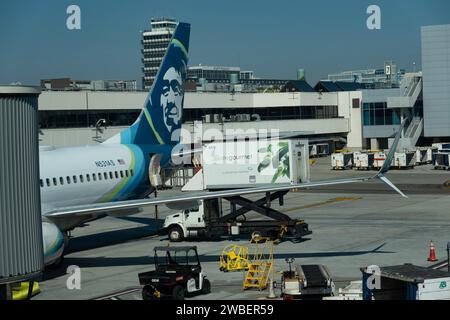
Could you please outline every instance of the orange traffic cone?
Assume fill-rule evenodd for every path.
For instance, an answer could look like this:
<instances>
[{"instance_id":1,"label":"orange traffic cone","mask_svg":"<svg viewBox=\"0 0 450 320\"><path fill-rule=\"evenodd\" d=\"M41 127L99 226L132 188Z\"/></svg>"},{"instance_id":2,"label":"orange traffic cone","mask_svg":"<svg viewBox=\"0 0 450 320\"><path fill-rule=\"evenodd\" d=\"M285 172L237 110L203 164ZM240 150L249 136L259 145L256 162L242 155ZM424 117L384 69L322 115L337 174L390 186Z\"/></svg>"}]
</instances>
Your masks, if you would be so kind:
<instances>
[{"instance_id":1,"label":"orange traffic cone","mask_svg":"<svg viewBox=\"0 0 450 320\"><path fill-rule=\"evenodd\" d=\"M430 251L429 256L427 260L431 262L434 262L438 260L436 257L435 247L433 242L431 240L430 243Z\"/></svg>"}]
</instances>

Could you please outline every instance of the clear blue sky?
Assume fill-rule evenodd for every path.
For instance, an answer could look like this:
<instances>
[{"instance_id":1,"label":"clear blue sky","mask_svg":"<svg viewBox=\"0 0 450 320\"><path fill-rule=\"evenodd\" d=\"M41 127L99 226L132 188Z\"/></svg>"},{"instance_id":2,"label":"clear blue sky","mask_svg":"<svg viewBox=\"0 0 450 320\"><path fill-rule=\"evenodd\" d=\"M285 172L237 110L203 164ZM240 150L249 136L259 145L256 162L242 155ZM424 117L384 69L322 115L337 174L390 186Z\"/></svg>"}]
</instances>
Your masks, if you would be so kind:
<instances>
[{"instance_id":1,"label":"clear blue sky","mask_svg":"<svg viewBox=\"0 0 450 320\"><path fill-rule=\"evenodd\" d=\"M286 78L295 78L297 68L305 68L307 80L312 84L332 72L369 67L382 67L384 60L392 59L402 68L411 70L413 61L420 69L420 26L450 23L450 0L390 0L386 1L368 0L318 0L314 1L272 0L221 1L203 0L188 1L184 0L161 1L151 0L116 1L96 0L43 0L17 1L2 0L0 6L0 84L7 84L15 81L35 85L43 78L70 77L74 79L136 79L140 83L141 75L140 31L149 28L149 18L166 16L191 23L190 65L203 64L233 66L254 70L257 77ZM69 31L66 27L66 9L71 3L81 6L81 31ZM366 9L371 3L381 6L381 30L369 31L366 26Z\"/></svg>"}]
</instances>

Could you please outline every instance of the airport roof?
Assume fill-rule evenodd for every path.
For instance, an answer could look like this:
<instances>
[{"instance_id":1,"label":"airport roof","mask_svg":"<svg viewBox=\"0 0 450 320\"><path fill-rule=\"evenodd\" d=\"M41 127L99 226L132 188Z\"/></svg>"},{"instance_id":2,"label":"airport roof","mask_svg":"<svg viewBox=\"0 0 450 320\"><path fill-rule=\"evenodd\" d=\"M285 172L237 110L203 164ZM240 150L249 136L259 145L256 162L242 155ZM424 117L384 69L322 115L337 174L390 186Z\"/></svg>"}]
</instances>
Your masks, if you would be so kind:
<instances>
[{"instance_id":1,"label":"airport roof","mask_svg":"<svg viewBox=\"0 0 450 320\"><path fill-rule=\"evenodd\" d=\"M363 89L365 88L364 84L353 82L337 81L321 80L314 87L315 91L329 92L346 91L354 91L358 90Z\"/></svg>"},{"instance_id":2,"label":"airport roof","mask_svg":"<svg viewBox=\"0 0 450 320\"><path fill-rule=\"evenodd\" d=\"M283 87L280 91L283 92L314 92L315 90L304 80L289 80Z\"/></svg>"}]
</instances>

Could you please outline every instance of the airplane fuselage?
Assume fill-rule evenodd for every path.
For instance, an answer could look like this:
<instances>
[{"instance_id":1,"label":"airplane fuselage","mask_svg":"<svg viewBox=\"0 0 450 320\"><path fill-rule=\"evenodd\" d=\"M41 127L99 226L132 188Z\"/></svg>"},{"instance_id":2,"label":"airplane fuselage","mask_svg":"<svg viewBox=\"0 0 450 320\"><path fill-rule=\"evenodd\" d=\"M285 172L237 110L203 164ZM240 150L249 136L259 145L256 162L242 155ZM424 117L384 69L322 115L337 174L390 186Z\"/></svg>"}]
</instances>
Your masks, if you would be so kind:
<instances>
[{"instance_id":1,"label":"airplane fuselage","mask_svg":"<svg viewBox=\"0 0 450 320\"><path fill-rule=\"evenodd\" d=\"M46 147L40 149L40 181L42 212L48 212L55 208L132 199L141 197L149 190L147 161L141 148L135 145L109 144L103 144L96 146L90 146L63 148L56 148Z\"/></svg>"}]
</instances>

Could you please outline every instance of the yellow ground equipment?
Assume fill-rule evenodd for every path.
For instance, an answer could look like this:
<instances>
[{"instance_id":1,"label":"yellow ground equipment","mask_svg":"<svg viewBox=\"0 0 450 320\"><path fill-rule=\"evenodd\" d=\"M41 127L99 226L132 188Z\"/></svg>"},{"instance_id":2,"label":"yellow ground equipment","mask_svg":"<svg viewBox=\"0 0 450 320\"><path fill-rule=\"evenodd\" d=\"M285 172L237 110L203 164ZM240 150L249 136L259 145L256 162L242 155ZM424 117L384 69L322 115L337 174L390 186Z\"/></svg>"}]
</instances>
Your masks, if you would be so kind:
<instances>
[{"instance_id":1,"label":"yellow ground equipment","mask_svg":"<svg viewBox=\"0 0 450 320\"><path fill-rule=\"evenodd\" d=\"M253 237L250 242L255 245L255 253L250 261L249 260L248 269L243 284L243 289L256 288L259 290L263 290L267 288L269 276L271 272L273 272L274 259L273 258L273 242L270 238L264 237Z\"/></svg>"},{"instance_id":2,"label":"yellow ground equipment","mask_svg":"<svg viewBox=\"0 0 450 320\"><path fill-rule=\"evenodd\" d=\"M31 293L31 297L36 295L41 292L39 286L38 282L22 282L16 284L12 286L12 294L13 300L26 300L28 297L30 284L32 283L33 285Z\"/></svg>"},{"instance_id":3,"label":"yellow ground equipment","mask_svg":"<svg viewBox=\"0 0 450 320\"><path fill-rule=\"evenodd\" d=\"M245 246L241 246L233 244L225 247L222 252L220 259L220 271L228 272L229 271L237 271L249 269L248 268L249 259L248 254L248 247Z\"/></svg>"}]
</instances>

